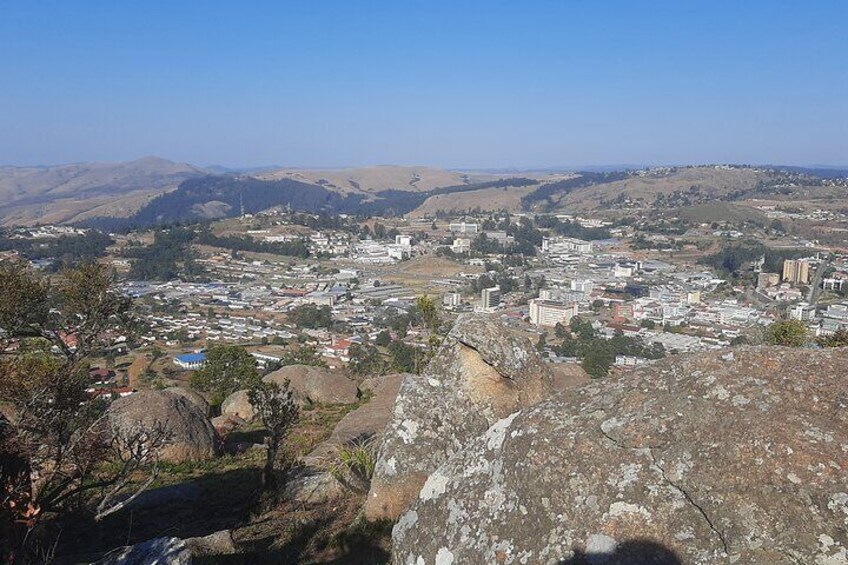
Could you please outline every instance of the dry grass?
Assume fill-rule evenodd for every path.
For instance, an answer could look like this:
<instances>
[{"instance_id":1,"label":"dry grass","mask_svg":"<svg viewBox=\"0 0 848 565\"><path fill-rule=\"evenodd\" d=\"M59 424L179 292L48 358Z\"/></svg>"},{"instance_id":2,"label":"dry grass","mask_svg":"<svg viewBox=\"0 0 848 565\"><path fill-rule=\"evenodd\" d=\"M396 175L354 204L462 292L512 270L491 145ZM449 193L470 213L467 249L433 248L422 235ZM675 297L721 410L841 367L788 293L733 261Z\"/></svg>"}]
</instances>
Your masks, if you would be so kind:
<instances>
[{"instance_id":1,"label":"dry grass","mask_svg":"<svg viewBox=\"0 0 848 565\"><path fill-rule=\"evenodd\" d=\"M539 186L528 186L524 187L516 187L494 188L458 193L431 196L420 206L408 215L414 217L435 216L437 211L464 211L478 208L483 211L498 211L502 210L517 211L521 210L521 198L535 190Z\"/></svg>"},{"instance_id":2,"label":"dry grass","mask_svg":"<svg viewBox=\"0 0 848 565\"><path fill-rule=\"evenodd\" d=\"M384 166L375 166L351 169L305 170L297 169L283 169L267 172L257 176L264 179L281 179L286 178L314 184L322 183L326 188L339 192L346 193L352 192L369 193L392 189L414 191L425 191L440 187L464 184L467 178L469 182L481 182L498 178L498 176L483 174L469 174L426 167Z\"/></svg>"}]
</instances>

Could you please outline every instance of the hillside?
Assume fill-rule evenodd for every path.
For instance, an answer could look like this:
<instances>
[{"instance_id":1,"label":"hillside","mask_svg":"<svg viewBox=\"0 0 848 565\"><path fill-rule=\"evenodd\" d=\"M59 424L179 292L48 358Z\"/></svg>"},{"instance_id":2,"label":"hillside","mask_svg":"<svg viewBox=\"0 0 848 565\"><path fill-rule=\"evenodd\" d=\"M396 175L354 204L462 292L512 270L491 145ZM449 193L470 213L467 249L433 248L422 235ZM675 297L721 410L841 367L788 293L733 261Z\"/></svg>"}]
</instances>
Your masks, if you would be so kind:
<instances>
[{"instance_id":1,"label":"hillside","mask_svg":"<svg viewBox=\"0 0 848 565\"><path fill-rule=\"evenodd\" d=\"M497 211L504 210L512 212L521 211L521 198L535 190L536 186L513 186L494 188L489 188L459 193L439 194L428 197L421 205L409 214L414 217L433 217L439 212L459 212L470 211L478 209L482 211Z\"/></svg>"},{"instance_id":2,"label":"hillside","mask_svg":"<svg viewBox=\"0 0 848 565\"><path fill-rule=\"evenodd\" d=\"M337 169L282 169L263 172L252 176L265 180L289 179L321 186L333 191L343 193L375 193L387 190L394 190L424 192L446 186L469 184L499 179L501 175L483 174L470 174L427 167L412 167L385 165L359 168Z\"/></svg>"},{"instance_id":3,"label":"hillside","mask_svg":"<svg viewBox=\"0 0 848 565\"><path fill-rule=\"evenodd\" d=\"M696 206L718 201L744 201L768 196L783 200L816 200L826 205L844 197L846 190L844 179L826 180L804 173L781 170L739 166L695 166L653 169L626 173L580 173L576 178L544 185L523 199L525 209L540 211L569 210L581 211L667 209Z\"/></svg>"},{"instance_id":4,"label":"hillside","mask_svg":"<svg viewBox=\"0 0 848 565\"><path fill-rule=\"evenodd\" d=\"M101 229L114 230L168 223L234 217L242 212L251 214L279 207L286 207L296 211L333 214L352 214L382 216L404 215L416 209L430 197L441 195L453 196L478 191L537 185L537 181L525 178L508 178L473 184L464 184L441 187L425 192L385 190L371 194L333 191L327 187L286 178L275 180L264 180L251 177L209 176L186 180L175 190L156 196L134 213L125 217L105 216L88 218L84 224Z\"/></svg>"},{"instance_id":5,"label":"hillside","mask_svg":"<svg viewBox=\"0 0 848 565\"><path fill-rule=\"evenodd\" d=\"M153 196L175 188L184 180L206 174L204 170L195 166L152 157L129 162L117 163L86 163L38 167L0 167L0 224L9 225L71 222L94 216L124 217L138 209Z\"/></svg>"}]
</instances>

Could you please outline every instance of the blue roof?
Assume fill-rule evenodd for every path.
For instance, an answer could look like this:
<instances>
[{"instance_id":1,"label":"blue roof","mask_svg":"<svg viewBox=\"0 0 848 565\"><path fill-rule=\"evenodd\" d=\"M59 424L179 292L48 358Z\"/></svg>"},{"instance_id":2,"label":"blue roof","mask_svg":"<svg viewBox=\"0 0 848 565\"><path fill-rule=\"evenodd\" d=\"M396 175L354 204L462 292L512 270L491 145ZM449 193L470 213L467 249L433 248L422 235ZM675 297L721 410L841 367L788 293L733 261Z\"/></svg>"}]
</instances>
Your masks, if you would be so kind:
<instances>
[{"instance_id":1,"label":"blue roof","mask_svg":"<svg viewBox=\"0 0 848 565\"><path fill-rule=\"evenodd\" d=\"M176 357L176 359L182 362L189 363L203 362L207 359L205 353L193 353L181 355Z\"/></svg>"}]
</instances>

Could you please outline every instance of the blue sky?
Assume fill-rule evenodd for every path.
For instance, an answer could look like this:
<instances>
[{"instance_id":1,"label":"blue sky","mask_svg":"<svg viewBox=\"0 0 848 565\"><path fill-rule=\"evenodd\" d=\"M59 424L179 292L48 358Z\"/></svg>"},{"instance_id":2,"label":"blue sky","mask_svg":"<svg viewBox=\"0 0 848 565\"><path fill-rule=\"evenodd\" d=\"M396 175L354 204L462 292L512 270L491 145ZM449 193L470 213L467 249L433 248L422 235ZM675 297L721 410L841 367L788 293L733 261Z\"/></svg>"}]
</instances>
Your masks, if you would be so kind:
<instances>
[{"instance_id":1,"label":"blue sky","mask_svg":"<svg viewBox=\"0 0 848 565\"><path fill-rule=\"evenodd\" d=\"M0 165L123 160L153 155L205 165L349 166L387 163L476 168L620 164L759 163L848 165L848 3L844 0L646 1L322 1L314 0L269 2L7 1L0 3Z\"/></svg>"}]
</instances>

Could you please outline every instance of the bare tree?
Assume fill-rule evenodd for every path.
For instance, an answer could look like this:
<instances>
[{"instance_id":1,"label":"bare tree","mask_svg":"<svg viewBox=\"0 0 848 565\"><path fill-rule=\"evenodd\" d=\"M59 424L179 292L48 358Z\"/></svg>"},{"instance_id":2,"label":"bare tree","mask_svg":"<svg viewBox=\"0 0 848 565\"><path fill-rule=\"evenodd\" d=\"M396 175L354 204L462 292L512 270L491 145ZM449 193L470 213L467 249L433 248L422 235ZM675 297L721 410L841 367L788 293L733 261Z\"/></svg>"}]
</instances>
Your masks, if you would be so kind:
<instances>
[{"instance_id":1,"label":"bare tree","mask_svg":"<svg viewBox=\"0 0 848 565\"><path fill-rule=\"evenodd\" d=\"M4 494L2 528L25 533L17 538L23 545L47 514L59 518L69 510L89 509L100 519L128 505L125 491L133 485L131 478L141 469L151 467L154 479L158 469L158 450L167 439L163 427L118 434L105 417L106 400L93 398L86 392L90 359L128 331L131 301L117 290L114 272L93 262L63 273L55 283L31 271L24 263L0 263L0 400L3 416L0 431L0 478ZM138 491L153 483L149 477Z\"/></svg>"}]
</instances>

